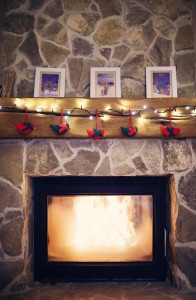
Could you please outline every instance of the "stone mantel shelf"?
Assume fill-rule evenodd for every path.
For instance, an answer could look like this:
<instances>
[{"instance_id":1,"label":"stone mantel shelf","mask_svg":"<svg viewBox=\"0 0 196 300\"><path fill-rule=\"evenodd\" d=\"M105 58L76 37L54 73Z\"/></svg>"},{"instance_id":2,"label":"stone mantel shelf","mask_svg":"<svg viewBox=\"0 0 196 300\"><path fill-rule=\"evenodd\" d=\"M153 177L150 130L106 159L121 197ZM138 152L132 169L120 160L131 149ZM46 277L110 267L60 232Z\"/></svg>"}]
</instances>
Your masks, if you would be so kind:
<instances>
[{"instance_id":1,"label":"stone mantel shelf","mask_svg":"<svg viewBox=\"0 0 196 300\"><path fill-rule=\"evenodd\" d=\"M100 99L96 98L41 98L0 98L0 104L2 108L16 106L16 108L24 111L19 112L2 109L0 112L0 138L9 139L22 139L53 138L58 139L89 138L87 134L86 130L95 128L95 121L88 118L76 117L71 117L66 121L70 126L70 130L62 136L58 135L50 128L50 124L60 124L60 117L52 114L52 109L59 114L62 108L64 113L75 108L80 108L87 109L90 113L94 114L96 109L100 111L106 111L109 107L114 110L121 111L128 113L129 109L132 111L142 110L145 103L148 108L155 108L162 111L176 106L187 106L196 107L196 98L157 98L133 99L111 98ZM160 129L160 125L168 126L168 114L155 114L152 110L148 110L142 113L142 119L139 116L133 117L133 126L138 126L138 132L134 139L149 138L165 138ZM104 139L109 138L126 138L121 131L121 127L129 127L129 117L110 116L106 115L98 118L98 127L106 129ZM191 114L191 110L188 111L184 108L178 108L176 114L185 116L179 120L176 120L174 114L172 120L173 126L180 128L181 132L177 138L196 138L196 114L194 114L195 118ZM35 124L35 129L29 135L24 135L17 131L14 124L24 122L25 118L25 107L29 108L29 121ZM38 109L42 109L42 113L35 112ZM85 113L77 109L77 114Z\"/></svg>"}]
</instances>

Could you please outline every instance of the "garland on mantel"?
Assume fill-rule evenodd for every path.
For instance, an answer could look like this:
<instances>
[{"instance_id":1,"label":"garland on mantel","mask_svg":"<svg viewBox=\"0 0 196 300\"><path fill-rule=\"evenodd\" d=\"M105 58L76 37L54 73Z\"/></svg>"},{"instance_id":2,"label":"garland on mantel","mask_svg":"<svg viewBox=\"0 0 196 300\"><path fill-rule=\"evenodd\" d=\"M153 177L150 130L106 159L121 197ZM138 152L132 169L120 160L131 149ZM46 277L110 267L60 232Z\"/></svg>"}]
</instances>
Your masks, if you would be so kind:
<instances>
[{"instance_id":1,"label":"garland on mantel","mask_svg":"<svg viewBox=\"0 0 196 300\"><path fill-rule=\"evenodd\" d=\"M87 130L87 133L90 138L97 140L104 136L104 128L98 129L98 117L104 117L105 115L117 117L130 117L130 122L129 127L121 127L122 132L123 130L124 135L130 138L134 137L138 133L138 128L132 125L132 117L138 117L143 118L147 120L152 120L167 121L169 122L168 126L160 126L161 132L167 137L174 137L180 134L180 128L172 126L172 120L187 120L191 119L196 118L196 106L190 105L183 105L171 107L163 110L158 110L152 107L148 108L145 104L141 109L130 110L129 108L128 113L122 109L123 110L118 110L110 108L103 111L99 111L96 109L95 113L82 107L78 108L77 107L70 110L62 108L60 112L55 112L53 108L51 111L43 111L43 109L31 110L28 111L28 107L24 107L24 109L17 108L17 105L11 106L0 106L0 112L19 113L25 113L26 117L24 122L15 124L15 128L23 134L28 134L35 128L34 124L28 121L28 114L48 115L55 116L60 116L60 124L53 125L49 124L50 128L58 134L61 135L65 133L70 129L68 123L63 122L63 118L67 119L69 117L80 117L85 118L89 117L91 119L96 118L96 127L92 130ZM144 116L144 112L153 112L154 116L152 116L148 117ZM183 113L177 114L177 110L184 109L186 113L182 114ZM154 115L162 115L162 118L161 118ZM163 118L163 115L168 115L168 117ZM171 115L175 112L174 116Z\"/></svg>"},{"instance_id":2,"label":"garland on mantel","mask_svg":"<svg viewBox=\"0 0 196 300\"><path fill-rule=\"evenodd\" d=\"M190 105L185 104L185 105L176 106L164 109L165 110L159 110L153 107L148 107L144 104L143 108L137 109L132 109L131 113L133 117L138 117L151 120L156 119L163 120L163 119L163 115L171 112L175 112L175 115L171 116L173 120L180 120L184 119L186 120L196 118L196 106ZM56 112L53 108L51 111L45 111L41 108L37 108L36 110L28 110L28 114L48 115L55 116L61 116L63 113L63 117L67 118L72 117L91 118L96 117L96 112L92 112L86 109L82 107L78 107L71 109L63 109L62 107L60 112ZM98 117L104 117L104 115L119 117L130 117L129 110L125 111L124 109L118 110L111 108L104 110L98 112ZM19 113L26 113L27 107L21 108L17 108L17 104L12 106L0 106L0 112ZM143 115L147 112L153 112L154 117L147 117ZM177 109L184 109L186 113L184 114L181 113L177 114ZM162 118L154 116L161 114Z\"/></svg>"}]
</instances>

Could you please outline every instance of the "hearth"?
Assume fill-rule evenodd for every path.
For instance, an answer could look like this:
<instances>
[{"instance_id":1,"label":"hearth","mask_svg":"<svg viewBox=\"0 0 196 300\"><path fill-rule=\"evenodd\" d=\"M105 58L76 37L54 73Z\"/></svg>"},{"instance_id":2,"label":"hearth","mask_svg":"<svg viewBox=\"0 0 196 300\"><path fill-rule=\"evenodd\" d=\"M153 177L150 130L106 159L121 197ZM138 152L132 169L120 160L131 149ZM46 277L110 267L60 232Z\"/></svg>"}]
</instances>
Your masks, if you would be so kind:
<instances>
[{"instance_id":1,"label":"hearth","mask_svg":"<svg viewBox=\"0 0 196 300\"><path fill-rule=\"evenodd\" d=\"M100 280L106 281L117 280L165 280L166 276L167 242L166 202L168 178L163 176L155 177L108 177L67 176L63 177L33 177L34 201L34 272L35 280L42 281L80 281L89 280L93 281Z\"/></svg>"}]
</instances>

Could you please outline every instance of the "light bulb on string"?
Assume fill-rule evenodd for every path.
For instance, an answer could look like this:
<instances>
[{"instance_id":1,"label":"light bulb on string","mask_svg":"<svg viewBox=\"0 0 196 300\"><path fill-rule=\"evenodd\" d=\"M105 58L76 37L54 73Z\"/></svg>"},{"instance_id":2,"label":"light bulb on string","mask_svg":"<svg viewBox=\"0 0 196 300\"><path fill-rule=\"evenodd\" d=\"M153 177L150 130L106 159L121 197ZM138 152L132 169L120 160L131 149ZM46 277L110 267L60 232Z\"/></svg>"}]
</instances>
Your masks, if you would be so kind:
<instances>
[{"instance_id":1,"label":"light bulb on string","mask_svg":"<svg viewBox=\"0 0 196 300\"><path fill-rule=\"evenodd\" d=\"M93 120L93 116L92 115L88 118L91 120Z\"/></svg>"},{"instance_id":2,"label":"light bulb on string","mask_svg":"<svg viewBox=\"0 0 196 300\"><path fill-rule=\"evenodd\" d=\"M147 107L147 105L143 105L143 109L146 109Z\"/></svg>"},{"instance_id":3,"label":"light bulb on string","mask_svg":"<svg viewBox=\"0 0 196 300\"><path fill-rule=\"evenodd\" d=\"M154 109L154 112L155 114L159 112L158 111L157 109Z\"/></svg>"},{"instance_id":4,"label":"light bulb on string","mask_svg":"<svg viewBox=\"0 0 196 300\"><path fill-rule=\"evenodd\" d=\"M133 112L131 112L132 115L136 115L135 114L134 110Z\"/></svg>"},{"instance_id":5,"label":"light bulb on string","mask_svg":"<svg viewBox=\"0 0 196 300\"><path fill-rule=\"evenodd\" d=\"M67 110L67 114L70 114L72 112L68 111Z\"/></svg>"},{"instance_id":6,"label":"light bulb on string","mask_svg":"<svg viewBox=\"0 0 196 300\"><path fill-rule=\"evenodd\" d=\"M186 106L186 110L189 110L191 108L188 106Z\"/></svg>"}]
</instances>

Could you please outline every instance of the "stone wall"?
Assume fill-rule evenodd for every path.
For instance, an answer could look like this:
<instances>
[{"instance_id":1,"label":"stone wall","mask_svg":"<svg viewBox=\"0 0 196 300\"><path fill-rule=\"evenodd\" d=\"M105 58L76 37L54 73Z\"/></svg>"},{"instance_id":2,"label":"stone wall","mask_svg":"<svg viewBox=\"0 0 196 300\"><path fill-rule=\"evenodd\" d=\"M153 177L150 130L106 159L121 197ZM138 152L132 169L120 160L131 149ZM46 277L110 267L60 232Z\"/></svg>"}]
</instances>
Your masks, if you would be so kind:
<instances>
[{"instance_id":1,"label":"stone wall","mask_svg":"<svg viewBox=\"0 0 196 300\"><path fill-rule=\"evenodd\" d=\"M170 186L171 195L170 210L171 217L170 232L170 251L168 261L168 266L172 273L172 280L174 285L182 290L195 291L196 287L195 267L196 255L196 232L195 223L196 207L195 203L196 187L196 140L131 140L101 140L97 142L89 140L30 140L26 141L10 140L0 142L0 269L0 288L5 292L18 292L25 289L33 283L32 276L32 215L32 201L31 176L64 175L115 176L171 175Z\"/></svg>"},{"instance_id":2,"label":"stone wall","mask_svg":"<svg viewBox=\"0 0 196 300\"><path fill-rule=\"evenodd\" d=\"M62 67L66 69L65 92L65 97L89 97L90 75L90 67L121 67L121 79L122 97L132 98L139 97L145 97L145 66L160 66L177 65L178 97L196 97L196 87L194 83L194 70L195 56L193 46L193 35L191 15L192 0L180 0L176 1L166 0L112 0L108 1L102 0L11 0L6 2L7 10L3 25L2 54L2 70L5 81L7 69L13 67L16 72L16 80L12 96L17 97L33 97L34 87L35 67Z\"/></svg>"}]
</instances>

